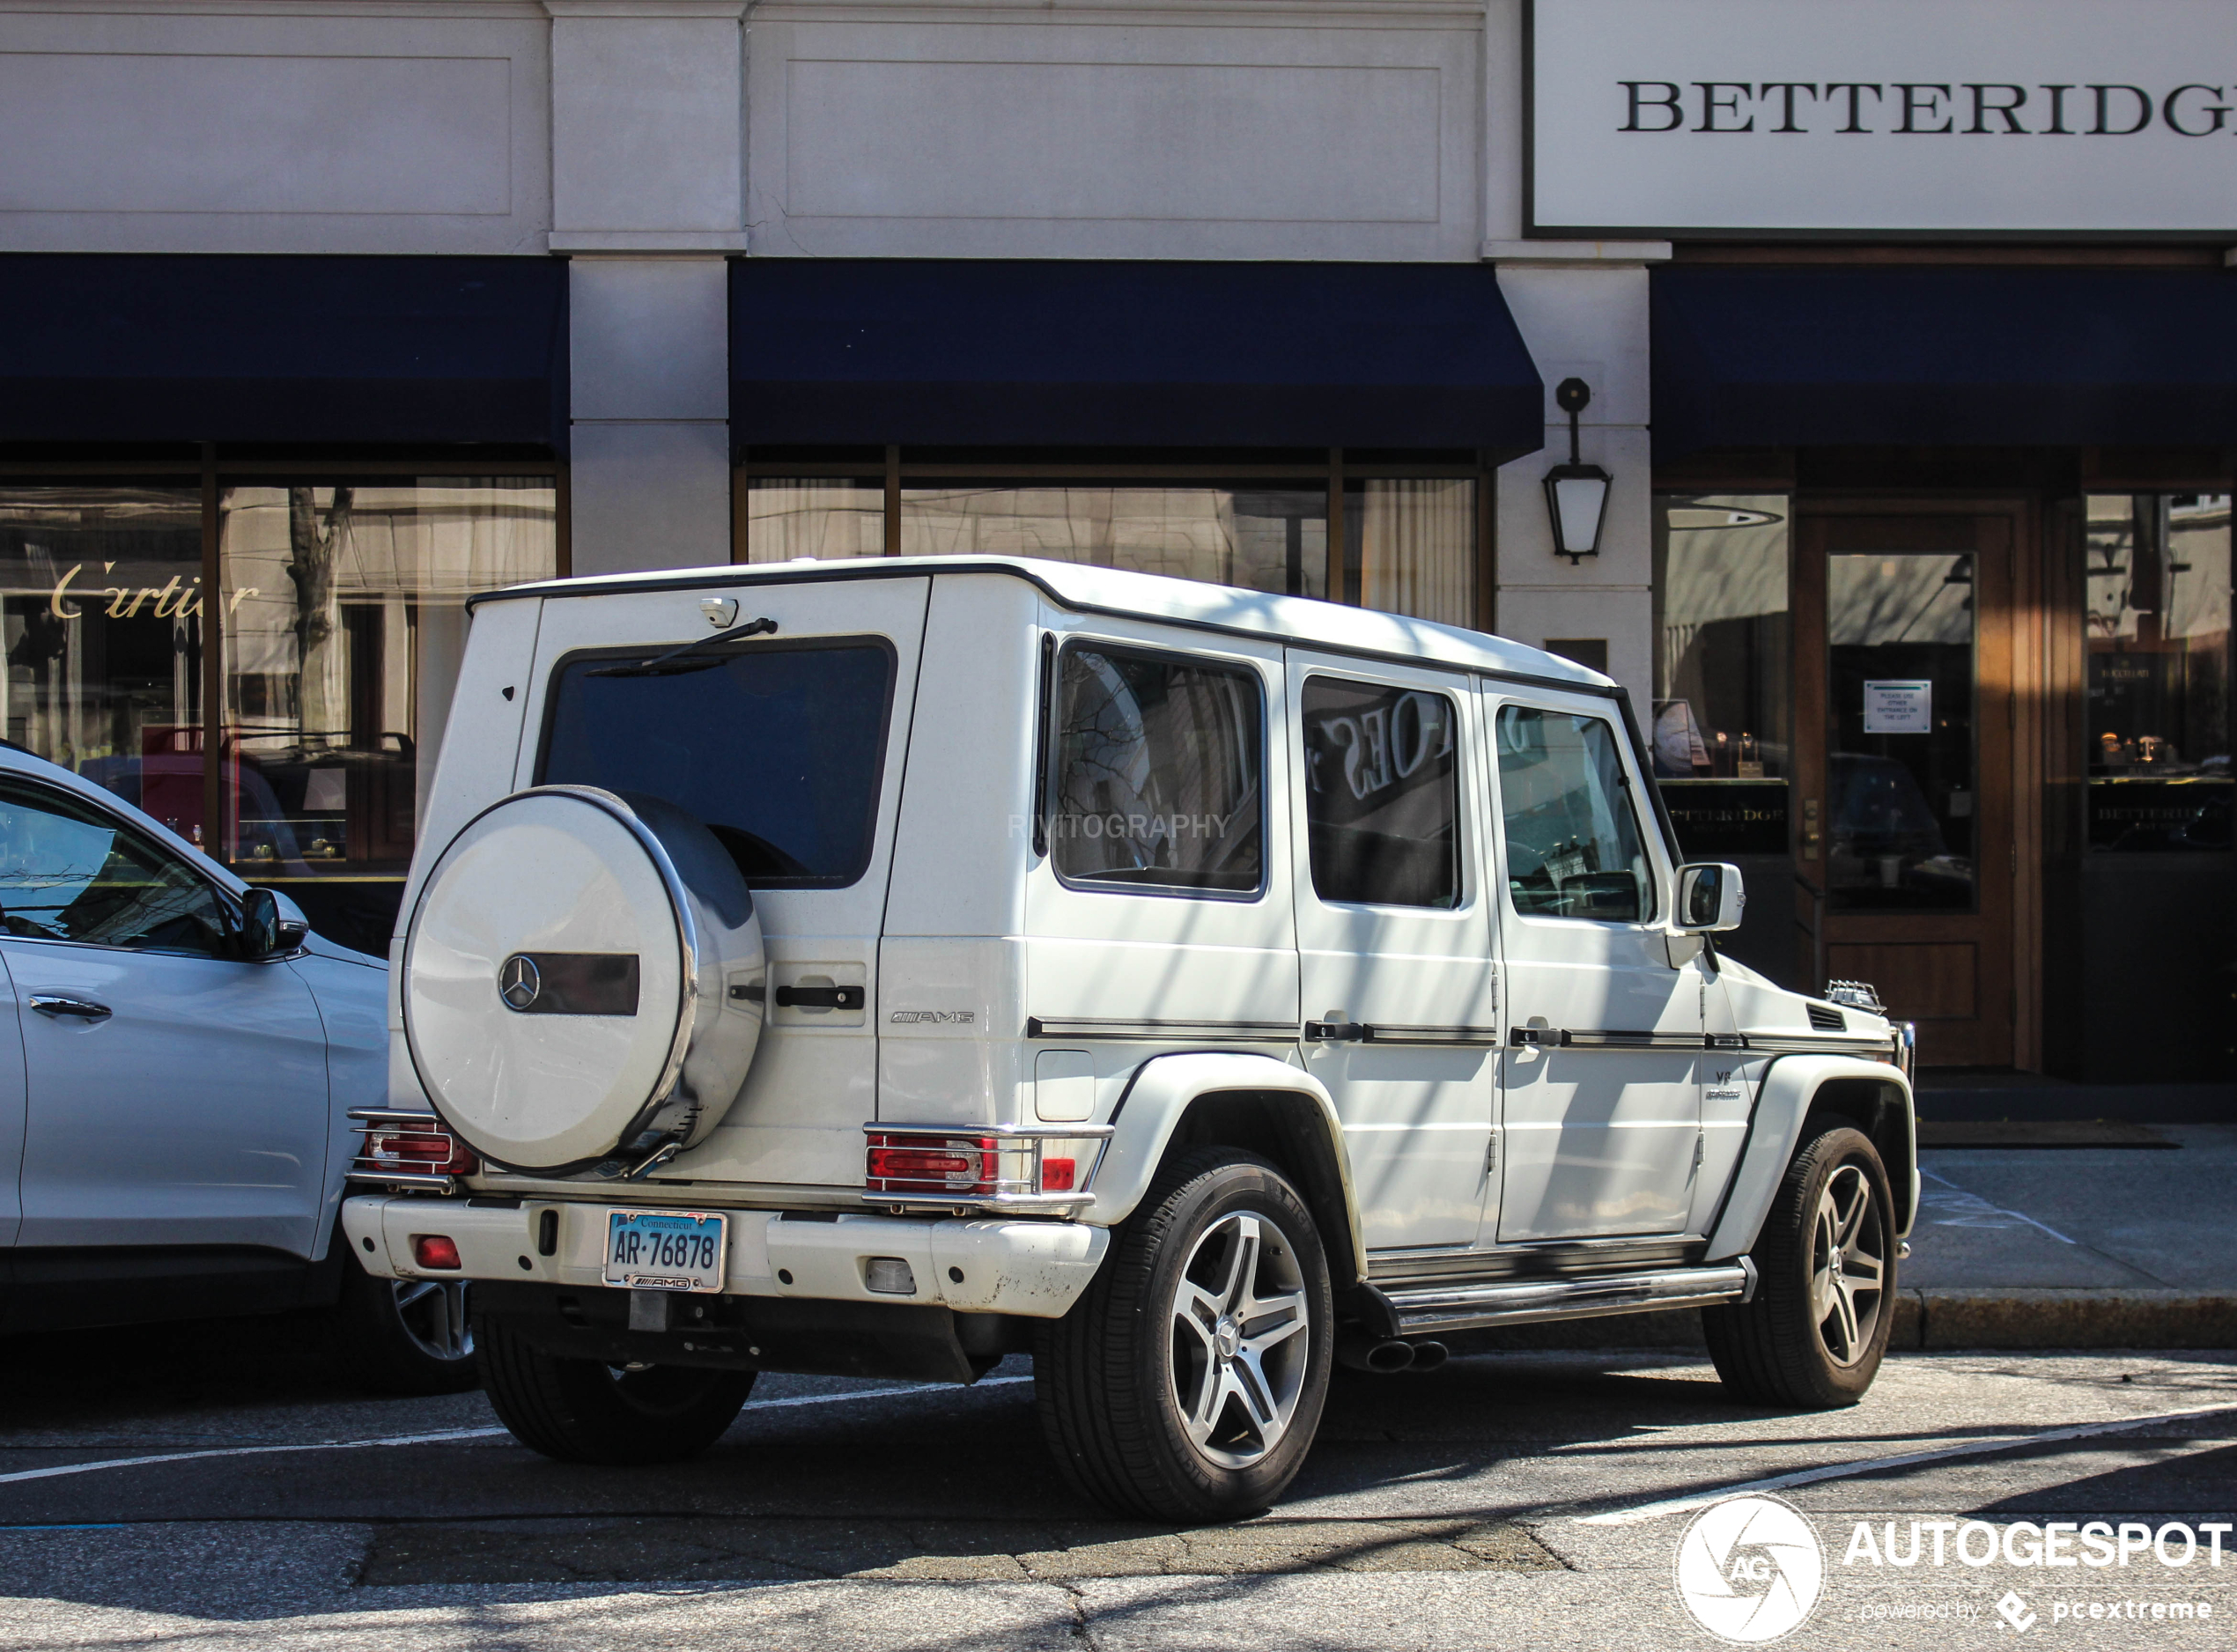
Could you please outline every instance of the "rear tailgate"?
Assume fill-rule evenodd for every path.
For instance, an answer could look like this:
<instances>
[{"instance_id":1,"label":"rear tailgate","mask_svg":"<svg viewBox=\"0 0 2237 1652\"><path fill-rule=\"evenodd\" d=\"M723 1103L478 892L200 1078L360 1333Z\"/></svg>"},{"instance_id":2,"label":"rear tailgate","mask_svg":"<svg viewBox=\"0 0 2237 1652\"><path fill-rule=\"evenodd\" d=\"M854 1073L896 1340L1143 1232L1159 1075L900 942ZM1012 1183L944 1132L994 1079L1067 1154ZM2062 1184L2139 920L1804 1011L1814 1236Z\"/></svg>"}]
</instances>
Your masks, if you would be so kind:
<instances>
[{"instance_id":1,"label":"rear tailgate","mask_svg":"<svg viewBox=\"0 0 2237 1652\"><path fill-rule=\"evenodd\" d=\"M877 957L930 580L921 576L558 597L546 601L516 786L560 782L658 794L691 811L722 837L747 869L771 962L763 1039L741 1098L709 1139L651 1179L855 1190L862 1185L863 1123L875 1117ZM735 599L735 625L764 616L777 623L774 634L723 646L710 667L655 675L589 676L715 634L703 602ZM796 989L841 988L842 1007L783 1003Z\"/></svg>"}]
</instances>

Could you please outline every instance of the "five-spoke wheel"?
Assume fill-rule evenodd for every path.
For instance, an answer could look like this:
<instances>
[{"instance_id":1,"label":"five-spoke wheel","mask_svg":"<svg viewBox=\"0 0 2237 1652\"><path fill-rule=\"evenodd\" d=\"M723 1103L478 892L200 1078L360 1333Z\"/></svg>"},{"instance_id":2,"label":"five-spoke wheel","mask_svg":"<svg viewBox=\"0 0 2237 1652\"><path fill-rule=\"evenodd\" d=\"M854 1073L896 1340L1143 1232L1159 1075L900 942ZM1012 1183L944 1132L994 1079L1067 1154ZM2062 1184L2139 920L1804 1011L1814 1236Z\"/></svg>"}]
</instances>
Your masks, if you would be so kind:
<instances>
[{"instance_id":1,"label":"five-spoke wheel","mask_svg":"<svg viewBox=\"0 0 2237 1652\"><path fill-rule=\"evenodd\" d=\"M1270 1221L1247 1209L1222 1217L1198 1238L1176 1291L1170 1319L1174 1391L1189 1439L1207 1458L1228 1468L1244 1468L1260 1460L1281 1442L1292 1423L1310 1367L1309 1308L1303 1277L1288 1239Z\"/></svg>"},{"instance_id":2,"label":"five-spoke wheel","mask_svg":"<svg viewBox=\"0 0 2237 1652\"><path fill-rule=\"evenodd\" d=\"M1888 1342L1895 1273L1894 1206L1885 1167L1871 1139L1847 1124L1820 1118L1807 1125L1751 1253L1759 1282L1753 1300L1703 1311L1703 1329L1712 1359L1727 1389L1753 1403L1821 1410L1854 1404L1870 1386Z\"/></svg>"},{"instance_id":3,"label":"five-spoke wheel","mask_svg":"<svg viewBox=\"0 0 2237 1652\"><path fill-rule=\"evenodd\" d=\"M1826 1181L1819 1195L1812 1234L1811 1308L1826 1354L1839 1367L1852 1367L1873 1350L1883 1302L1886 1257L1885 1228L1871 1181L1860 1163L1842 1162Z\"/></svg>"},{"instance_id":4,"label":"five-spoke wheel","mask_svg":"<svg viewBox=\"0 0 2237 1652\"><path fill-rule=\"evenodd\" d=\"M1198 1521L1231 1517L1265 1508L1290 1482L1310 1446L1326 1393L1333 1348L1332 1284L1319 1235L1297 1191L1271 1163L1233 1149L1205 1149L1170 1164L1116 1238L1097 1278L1063 1319L1048 1323L1036 1348L1037 1398L1049 1445L1075 1487L1114 1511L1155 1519Z\"/></svg>"}]
</instances>

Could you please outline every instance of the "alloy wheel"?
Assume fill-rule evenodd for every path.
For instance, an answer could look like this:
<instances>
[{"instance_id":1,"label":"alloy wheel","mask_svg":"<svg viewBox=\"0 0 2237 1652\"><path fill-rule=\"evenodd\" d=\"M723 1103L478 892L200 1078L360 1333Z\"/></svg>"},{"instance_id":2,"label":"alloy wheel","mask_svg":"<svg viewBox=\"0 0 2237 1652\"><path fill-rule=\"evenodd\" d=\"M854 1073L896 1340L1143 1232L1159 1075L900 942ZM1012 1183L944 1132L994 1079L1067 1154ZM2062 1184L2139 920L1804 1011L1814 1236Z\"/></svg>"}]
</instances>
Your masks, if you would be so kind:
<instances>
[{"instance_id":1,"label":"alloy wheel","mask_svg":"<svg viewBox=\"0 0 2237 1652\"><path fill-rule=\"evenodd\" d=\"M408 1338L428 1359L448 1362L466 1359L475 1351L468 1309L469 1283L462 1280L398 1280L394 1285L395 1311Z\"/></svg>"},{"instance_id":2,"label":"alloy wheel","mask_svg":"<svg viewBox=\"0 0 2237 1652\"><path fill-rule=\"evenodd\" d=\"M1884 1308L1886 1247L1880 1208L1864 1168L1852 1162L1838 1166L1820 1193L1812 1229L1811 1306L1820 1344L1835 1366L1856 1365L1873 1346L1879 1317Z\"/></svg>"},{"instance_id":3,"label":"alloy wheel","mask_svg":"<svg viewBox=\"0 0 2237 1652\"><path fill-rule=\"evenodd\" d=\"M1178 1284L1170 1317L1170 1359L1174 1396L1186 1436L1205 1457L1225 1469L1245 1469L1272 1453L1289 1428L1308 1374L1310 1345L1308 1295L1294 1246L1277 1224L1264 1213L1246 1210L1231 1213L1212 1224L1197 1240Z\"/></svg>"}]
</instances>

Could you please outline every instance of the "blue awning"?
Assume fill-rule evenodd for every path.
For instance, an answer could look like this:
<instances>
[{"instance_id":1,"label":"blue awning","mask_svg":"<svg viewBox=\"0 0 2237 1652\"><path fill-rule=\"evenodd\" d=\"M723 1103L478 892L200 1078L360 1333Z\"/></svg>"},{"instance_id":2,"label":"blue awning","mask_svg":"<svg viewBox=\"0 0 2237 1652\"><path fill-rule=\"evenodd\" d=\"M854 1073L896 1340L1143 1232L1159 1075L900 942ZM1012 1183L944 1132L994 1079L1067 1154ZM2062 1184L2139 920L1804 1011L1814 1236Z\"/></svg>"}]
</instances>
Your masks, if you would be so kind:
<instances>
[{"instance_id":1,"label":"blue awning","mask_svg":"<svg viewBox=\"0 0 2237 1652\"><path fill-rule=\"evenodd\" d=\"M732 430L738 443L1010 446L1465 447L1520 454L1543 445L1542 384L1489 268L1475 265L770 259L732 265Z\"/></svg>"},{"instance_id":2,"label":"blue awning","mask_svg":"<svg viewBox=\"0 0 2237 1652\"><path fill-rule=\"evenodd\" d=\"M564 446L566 413L565 264L546 258L344 256L17 254L0 256L0 442L507 443Z\"/></svg>"},{"instance_id":3,"label":"blue awning","mask_svg":"<svg viewBox=\"0 0 2237 1652\"><path fill-rule=\"evenodd\" d=\"M2237 275L2218 270L1663 267L1651 274L1652 438L1658 458L1709 447L1861 444L2059 446L2204 445L2237 440Z\"/></svg>"}]
</instances>

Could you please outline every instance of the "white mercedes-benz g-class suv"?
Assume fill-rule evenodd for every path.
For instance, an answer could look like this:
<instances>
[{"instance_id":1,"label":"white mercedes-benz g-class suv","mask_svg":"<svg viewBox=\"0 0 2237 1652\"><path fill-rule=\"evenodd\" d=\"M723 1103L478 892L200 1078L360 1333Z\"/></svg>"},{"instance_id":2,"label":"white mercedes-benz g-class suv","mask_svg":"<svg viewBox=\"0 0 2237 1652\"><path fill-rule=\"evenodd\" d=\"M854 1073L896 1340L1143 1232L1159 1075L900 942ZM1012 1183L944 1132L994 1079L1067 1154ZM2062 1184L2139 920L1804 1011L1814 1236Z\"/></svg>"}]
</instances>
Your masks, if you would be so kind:
<instances>
[{"instance_id":1,"label":"white mercedes-benz g-class suv","mask_svg":"<svg viewBox=\"0 0 2237 1652\"><path fill-rule=\"evenodd\" d=\"M1383 1373L1436 1363L1454 1333L1584 1316L1699 1307L1723 1380L1751 1403L1835 1407L1862 1395L1887 1344L1898 1253L1916 1203L1908 1039L1859 985L1807 1000L1717 955L1743 898L1733 867L1680 865L1623 692L1601 675L1496 638L1370 611L1097 568L1015 560L890 558L556 581L480 598L393 952L391 1094L372 1110L346 1228L367 1266L401 1278L470 1279L490 1397L525 1444L568 1461L648 1463L698 1453L724 1431L763 1369L970 1382L1008 1353L1030 1353L1047 1442L1079 1490L1117 1511L1192 1521L1265 1507L1298 1471L1337 1361Z\"/></svg>"}]
</instances>

